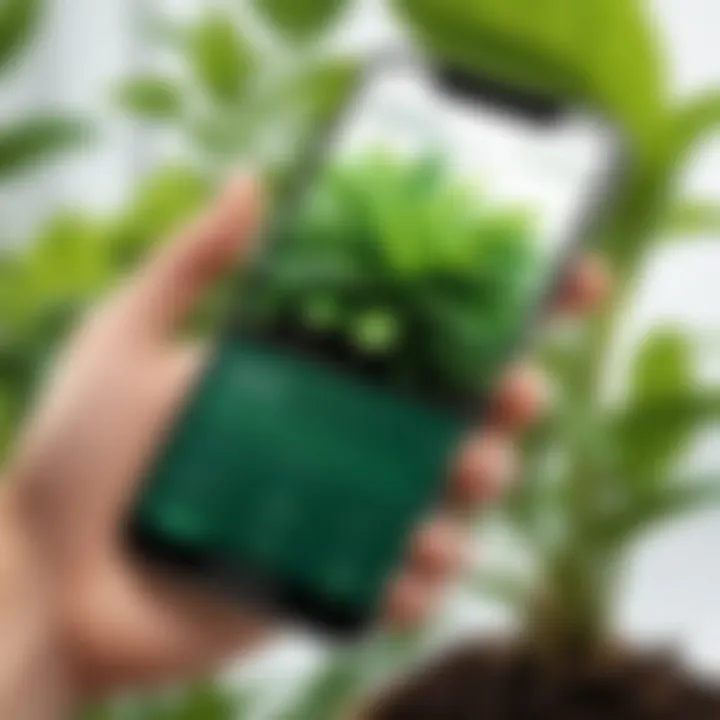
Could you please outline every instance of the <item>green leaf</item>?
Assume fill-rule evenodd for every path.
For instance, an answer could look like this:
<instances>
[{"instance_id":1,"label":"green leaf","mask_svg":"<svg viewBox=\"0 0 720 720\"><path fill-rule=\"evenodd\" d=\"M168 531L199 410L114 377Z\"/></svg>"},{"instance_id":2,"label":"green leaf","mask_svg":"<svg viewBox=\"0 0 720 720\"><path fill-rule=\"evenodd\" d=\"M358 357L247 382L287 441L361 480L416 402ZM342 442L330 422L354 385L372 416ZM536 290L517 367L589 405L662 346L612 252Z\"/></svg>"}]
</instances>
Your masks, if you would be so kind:
<instances>
[{"instance_id":1,"label":"green leaf","mask_svg":"<svg viewBox=\"0 0 720 720\"><path fill-rule=\"evenodd\" d=\"M668 396L677 396L689 391L692 384L693 358L687 339L681 334L671 330L662 330L654 333L646 338L635 358L631 372L630 398L636 402L651 401L659 397Z\"/></svg>"},{"instance_id":2,"label":"green leaf","mask_svg":"<svg viewBox=\"0 0 720 720\"><path fill-rule=\"evenodd\" d=\"M670 464L678 458L695 432L720 419L720 389L690 391L676 396L668 395L631 404L611 420L622 470L626 481L640 487L665 483L671 469Z\"/></svg>"},{"instance_id":3,"label":"green leaf","mask_svg":"<svg viewBox=\"0 0 720 720\"><path fill-rule=\"evenodd\" d=\"M238 702L233 694L214 684L206 683L201 683L189 689L178 701L172 712L167 715L174 720L235 720L238 716L237 711L239 707Z\"/></svg>"},{"instance_id":4,"label":"green leaf","mask_svg":"<svg viewBox=\"0 0 720 720\"><path fill-rule=\"evenodd\" d=\"M436 52L483 72L518 83L569 95L602 109L629 131L638 144L649 145L648 139L656 136L667 98L664 67L657 37L649 21L648 8L636 0L536 0L532 3L522 0L395 0L394 4L408 21L422 42Z\"/></svg>"},{"instance_id":5,"label":"green leaf","mask_svg":"<svg viewBox=\"0 0 720 720\"><path fill-rule=\"evenodd\" d=\"M48 116L19 121L14 124L0 128L0 180L5 180L45 161L49 161L61 153L78 146L88 139L88 129L86 125L74 119Z\"/></svg>"},{"instance_id":6,"label":"green leaf","mask_svg":"<svg viewBox=\"0 0 720 720\"><path fill-rule=\"evenodd\" d=\"M676 113L673 119L672 134L670 145L670 161L676 166L680 166L688 160L691 152L713 133L720 131L720 90L714 90L702 94L683 105Z\"/></svg>"},{"instance_id":7,"label":"green leaf","mask_svg":"<svg viewBox=\"0 0 720 720\"><path fill-rule=\"evenodd\" d=\"M198 212L207 200L210 190L208 180L195 169L182 165L168 165L151 174L142 181L136 191L134 196L117 223L115 244L117 251L123 259L134 261L156 242L162 241L165 235L177 229L179 225Z\"/></svg>"},{"instance_id":8,"label":"green leaf","mask_svg":"<svg viewBox=\"0 0 720 720\"><path fill-rule=\"evenodd\" d=\"M122 107L134 115L147 120L170 120L178 118L182 114L184 104L182 91L175 82L167 78L153 75L146 75L129 79L122 84L118 92L118 99Z\"/></svg>"},{"instance_id":9,"label":"green leaf","mask_svg":"<svg viewBox=\"0 0 720 720\"><path fill-rule=\"evenodd\" d=\"M353 335L356 343L361 350L373 356L390 354L399 343L401 331L398 318L388 310L376 309L364 313L354 322Z\"/></svg>"},{"instance_id":10,"label":"green leaf","mask_svg":"<svg viewBox=\"0 0 720 720\"><path fill-rule=\"evenodd\" d=\"M687 341L682 335L670 330L663 330L650 335L641 346L632 368L628 402L639 408L645 404L651 407L664 398L686 397L692 392L693 369L693 358ZM655 414L646 423L627 428L627 435L618 436L621 457L625 470L635 483L645 484L662 479L673 463L677 460L698 427L693 413L679 413Z\"/></svg>"},{"instance_id":11,"label":"green leaf","mask_svg":"<svg viewBox=\"0 0 720 720\"><path fill-rule=\"evenodd\" d=\"M670 92L667 81L669 74L665 54L661 51L660 36L647 3L642 0L593 0L576 4L580 23L576 43L576 52L583 58L587 73L589 99L620 124L633 140L633 150L645 155L652 154L664 120L667 105L670 101Z\"/></svg>"},{"instance_id":12,"label":"green leaf","mask_svg":"<svg viewBox=\"0 0 720 720\"><path fill-rule=\"evenodd\" d=\"M299 103L303 113L312 125L312 130L334 118L346 105L361 76L362 67L358 62L350 58L333 58L304 69L297 75L291 78L292 85L284 91L291 101Z\"/></svg>"},{"instance_id":13,"label":"green leaf","mask_svg":"<svg viewBox=\"0 0 720 720\"><path fill-rule=\"evenodd\" d=\"M581 83L577 68L572 68L567 42L548 41L532 34L537 25L535 12L527 14L528 4L495 0L481 4L463 0L394 0L395 7L408 22L420 42L434 52L481 71L496 73L511 80L555 89L560 88L576 93L580 91ZM573 3L565 3L569 6L562 13L563 17L571 17ZM560 16L559 10L550 15Z\"/></svg>"},{"instance_id":14,"label":"green leaf","mask_svg":"<svg viewBox=\"0 0 720 720\"><path fill-rule=\"evenodd\" d=\"M629 506L610 519L601 529L604 541L618 547L637 539L639 535L649 532L655 525L696 512L714 507L720 504L720 476L710 478L688 479L681 482L676 480L667 486L633 498Z\"/></svg>"},{"instance_id":15,"label":"green leaf","mask_svg":"<svg viewBox=\"0 0 720 720\"><path fill-rule=\"evenodd\" d=\"M299 40L306 40L315 38L324 31L330 28L339 17L347 5L347 0L304 0L300 2L296 0L254 0L255 6L260 14L267 20L282 34L292 39Z\"/></svg>"},{"instance_id":16,"label":"green leaf","mask_svg":"<svg viewBox=\"0 0 720 720\"><path fill-rule=\"evenodd\" d=\"M241 99L246 91L253 67L253 53L246 39L240 33L229 16L214 11L204 15L195 27L191 29L189 39L189 52L191 64L196 76L204 89L216 100L223 103L237 101Z\"/></svg>"},{"instance_id":17,"label":"green leaf","mask_svg":"<svg viewBox=\"0 0 720 720\"><path fill-rule=\"evenodd\" d=\"M11 62L15 61L31 39L39 23L45 3L41 0L4 0L0 5L0 70L5 69Z\"/></svg>"},{"instance_id":18,"label":"green leaf","mask_svg":"<svg viewBox=\"0 0 720 720\"><path fill-rule=\"evenodd\" d=\"M679 236L704 236L711 235L720 236L720 203L709 201L687 201L672 206L663 221L662 230L670 239Z\"/></svg>"}]
</instances>

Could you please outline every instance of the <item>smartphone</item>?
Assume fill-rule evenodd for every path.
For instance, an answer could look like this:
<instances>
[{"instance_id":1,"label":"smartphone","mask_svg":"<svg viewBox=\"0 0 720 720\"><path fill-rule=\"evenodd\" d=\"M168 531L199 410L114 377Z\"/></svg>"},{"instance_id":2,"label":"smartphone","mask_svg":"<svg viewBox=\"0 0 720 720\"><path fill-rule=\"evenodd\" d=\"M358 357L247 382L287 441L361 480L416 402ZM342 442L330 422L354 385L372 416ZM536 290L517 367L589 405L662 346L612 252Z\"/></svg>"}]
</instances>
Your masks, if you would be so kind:
<instances>
[{"instance_id":1,"label":"smartphone","mask_svg":"<svg viewBox=\"0 0 720 720\"><path fill-rule=\"evenodd\" d=\"M625 155L618 131L600 116L559 98L528 91L442 63L406 56L384 60L354 77L348 98L309 155L284 213L239 285L231 326L218 341L212 359L150 469L129 522L129 544L142 558L251 604L335 634L357 634L372 624L390 578L404 557L412 531L441 499L452 455L472 424L482 423L491 389L500 371L530 337L567 266L593 230L619 182Z\"/></svg>"}]
</instances>

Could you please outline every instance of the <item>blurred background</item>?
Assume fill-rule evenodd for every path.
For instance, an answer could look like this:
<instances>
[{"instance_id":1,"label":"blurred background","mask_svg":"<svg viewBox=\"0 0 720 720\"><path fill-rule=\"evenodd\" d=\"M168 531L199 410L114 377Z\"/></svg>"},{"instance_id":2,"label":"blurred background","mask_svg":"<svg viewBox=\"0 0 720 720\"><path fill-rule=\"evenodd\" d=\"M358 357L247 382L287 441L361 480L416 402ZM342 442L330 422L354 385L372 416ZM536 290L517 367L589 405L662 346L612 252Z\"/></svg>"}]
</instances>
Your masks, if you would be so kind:
<instances>
[{"instance_id":1,"label":"blurred background","mask_svg":"<svg viewBox=\"0 0 720 720\"><path fill-rule=\"evenodd\" d=\"M720 384L720 64L717 42L720 8L714 0L540 0L532 7L523 1L242 0L3 0L0 11L0 449L4 453L52 349L81 309L142 257L149 246L200 206L218 180L257 148L264 126L290 103L289 81L322 103L330 95L336 53L402 43L423 44L528 83L546 86L600 106L625 126L638 161L622 204L608 226L605 251L618 279L609 309L583 330L551 338L541 352L556 385L557 411L528 441L525 488L478 528L477 571L449 598L434 626L416 637L385 638L355 653L339 653L310 638L286 638L258 658L229 669L222 679L158 698L123 701L121 708L94 709L97 717L230 718L234 717L335 718L354 694L452 640L476 634L525 632L537 619L540 593L546 605L541 624L556 638L579 637L590 646L616 634L638 648L675 647L689 667L701 675L720 676ZM542 529L547 514L559 519L564 540L543 557ZM565 461L547 464L550 454Z\"/></svg>"}]
</instances>

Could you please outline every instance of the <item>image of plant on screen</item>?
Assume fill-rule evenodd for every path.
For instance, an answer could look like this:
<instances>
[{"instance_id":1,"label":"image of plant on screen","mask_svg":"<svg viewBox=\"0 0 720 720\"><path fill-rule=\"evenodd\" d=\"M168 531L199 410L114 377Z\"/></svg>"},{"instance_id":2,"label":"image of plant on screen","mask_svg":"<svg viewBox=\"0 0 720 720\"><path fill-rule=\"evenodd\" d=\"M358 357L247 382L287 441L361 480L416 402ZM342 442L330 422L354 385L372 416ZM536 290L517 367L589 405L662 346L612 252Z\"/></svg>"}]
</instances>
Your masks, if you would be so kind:
<instances>
[{"instance_id":1,"label":"image of plant on screen","mask_svg":"<svg viewBox=\"0 0 720 720\"><path fill-rule=\"evenodd\" d=\"M248 303L252 317L282 341L308 348L316 355L352 364L395 388L442 401L454 402L482 389L481 380L490 377L507 352L518 329L537 278L538 258L530 211L518 206L498 207L484 199L481 188L453 176L437 157L408 158L379 149L341 160L325 171L293 220L280 230L266 257L264 278Z\"/></svg>"}]
</instances>

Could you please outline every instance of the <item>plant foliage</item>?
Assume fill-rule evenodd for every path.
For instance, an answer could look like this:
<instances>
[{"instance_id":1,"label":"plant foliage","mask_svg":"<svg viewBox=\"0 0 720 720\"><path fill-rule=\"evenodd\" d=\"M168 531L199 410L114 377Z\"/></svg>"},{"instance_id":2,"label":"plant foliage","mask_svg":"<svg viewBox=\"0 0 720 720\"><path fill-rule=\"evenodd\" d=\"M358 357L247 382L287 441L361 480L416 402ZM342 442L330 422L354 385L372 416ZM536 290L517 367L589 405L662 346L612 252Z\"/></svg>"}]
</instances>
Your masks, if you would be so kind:
<instances>
[{"instance_id":1,"label":"plant foliage","mask_svg":"<svg viewBox=\"0 0 720 720\"><path fill-rule=\"evenodd\" d=\"M329 29L349 3L345 0L308 0L302 3L285 0L254 0L258 12L263 16L283 35L295 40L308 40L315 39L324 31Z\"/></svg>"},{"instance_id":2,"label":"plant foliage","mask_svg":"<svg viewBox=\"0 0 720 720\"><path fill-rule=\"evenodd\" d=\"M267 254L267 274L260 297L254 299L267 323L304 328L308 342L341 341L349 354L377 364L391 383L424 392L434 391L448 399L463 398L477 389L477 377L491 377L513 338L537 272L537 249L530 216L522 207L496 207L483 199L479 189L446 173L442 161L433 158L405 159L380 151L372 151L328 169L298 215L276 241L276 251Z\"/></svg>"},{"instance_id":3,"label":"plant foliage","mask_svg":"<svg viewBox=\"0 0 720 720\"><path fill-rule=\"evenodd\" d=\"M87 127L76 120L60 116L42 115L22 118L0 123L0 183L9 180L27 169L38 165L76 146L87 138ZM0 77L11 70L19 62L38 29L44 7L42 0L4 0L0 5Z\"/></svg>"}]
</instances>

